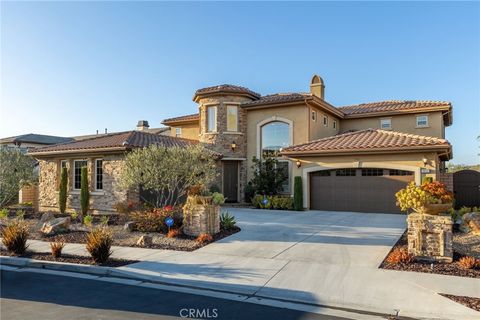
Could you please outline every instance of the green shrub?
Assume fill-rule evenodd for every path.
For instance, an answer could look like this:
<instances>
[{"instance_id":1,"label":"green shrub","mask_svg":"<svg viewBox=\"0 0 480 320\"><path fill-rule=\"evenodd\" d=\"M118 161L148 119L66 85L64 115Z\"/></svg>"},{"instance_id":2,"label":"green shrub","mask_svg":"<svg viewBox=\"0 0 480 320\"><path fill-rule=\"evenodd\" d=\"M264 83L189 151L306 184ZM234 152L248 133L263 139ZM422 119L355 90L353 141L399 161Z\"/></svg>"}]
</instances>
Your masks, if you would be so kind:
<instances>
[{"instance_id":1,"label":"green shrub","mask_svg":"<svg viewBox=\"0 0 480 320\"><path fill-rule=\"evenodd\" d=\"M79 215L78 214L76 211L74 211L70 214L72 221L77 221Z\"/></svg>"},{"instance_id":2,"label":"green shrub","mask_svg":"<svg viewBox=\"0 0 480 320\"><path fill-rule=\"evenodd\" d=\"M101 224L104 225L108 225L110 218L107 216L102 216L100 219Z\"/></svg>"},{"instance_id":3,"label":"green shrub","mask_svg":"<svg viewBox=\"0 0 480 320\"><path fill-rule=\"evenodd\" d=\"M8 217L9 213L9 210L5 208L4 208L0 210L0 219L4 219Z\"/></svg>"},{"instance_id":4,"label":"green shrub","mask_svg":"<svg viewBox=\"0 0 480 320\"><path fill-rule=\"evenodd\" d=\"M294 178L294 210L298 211L302 211L303 209L303 196L302 179L299 175Z\"/></svg>"},{"instance_id":5,"label":"green shrub","mask_svg":"<svg viewBox=\"0 0 480 320\"><path fill-rule=\"evenodd\" d=\"M82 215L86 215L89 209L89 201L90 193L89 195L88 176L88 172L87 167L82 167L81 170L81 181L80 202Z\"/></svg>"},{"instance_id":6,"label":"green shrub","mask_svg":"<svg viewBox=\"0 0 480 320\"><path fill-rule=\"evenodd\" d=\"M226 230L230 230L234 228L236 224L235 218L232 214L231 216L228 211L225 211L224 213L223 211L220 217L220 223L221 229Z\"/></svg>"},{"instance_id":7,"label":"green shrub","mask_svg":"<svg viewBox=\"0 0 480 320\"><path fill-rule=\"evenodd\" d=\"M23 254L26 250L27 246L26 244L29 234L29 230L28 226L25 221L21 220L14 220L6 225L1 231L2 242L5 246L9 252L16 254Z\"/></svg>"},{"instance_id":8,"label":"green shrub","mask_svg":"<svg viewBox=\"0 0 480 320\"><path fill-rule=\"evenodd\" d=\"M67 200L67 191L68 179L67 168L62 168L61 173L61 177L59 189L59 209L61 213L65 213Z\"/></svg>"},{"instance_id":9,"label":"green shrub","mask_svg":"<svg viewBox=\"0 0 480 320\"><path fill-rule=\"evenodd\" d=\"M86 215L83 219L83 223L88 226L92 226L93 220L93 216L91 215Z\"/></svg>"},{"instance_id":10,"label":"green shrub","mask_svg":"<svg viewBox=\"0 0 480 320\"><path fill-rule=\"evenodd\" d=\"M213 194L214 193L221 193L221 191L219 187L217 186L219 185L213 184L209 187L209 192Z\"/></svg>"},{"instance_id":11,"label":"green shrub","mask_svg":"<svg viewBox=\"0 0 480 320\"><path fill-rule=\"evenodd\" d=\"M224 195L218 192L216 192L212 194L212 201L215 205L219 205L225 203L225 199Z\"/></svg>"},{"instance_id":12,"label":"green shrub","mask_svg":"<svg viewBox=\"0 0 480 320\"><path fill-rule=\"evenodd\" d=\"M433 181L433 177L431 177L425 176L427 177L423 177L422 182L422 184L432 183Z\"/></svg>"},{"instance_id":13,"label":"green shrub","mask_svg":"<svg viewBox=\"0 0 480 320\"><path fill-rule=\"evenodd\" d=\"M96 263L105 263L108 259L111 254L111 246L113 242L113 234L111 230L104 226L93 230L87 235L86 248Z\"/></svg>"},{"instance_id":14,"label":"green shrub","mask_svg":"<svg viewBox=\"0 0 480 320\"><path fill-rule=\"evenodd\" d=\"M293 198L286 196L266 196L267 201L265 204L264 201L265 197L262 195L255 195L252 199L252 203L256 208L263 209L289 210L293 210Z\"/></svg>"},{"instance_id":15,"label":"green shrub","mask_svg":"<svg viewBox=\"0 0 480 320\"><path fill-rule=\"evenodd\" d=\"M251 182L247 182L249 183L245 186L244 192L245 196L245 202L250 203L252 202L252 199L255 195L255 191L256 191Z\"/></svg>"},{"instance_id":16,"label":"green shrub","mask_svg":"<svg viewBox=\"0 0 480 320\"><path fill-rule=\"evenodd\" d=\"M16 217L19 219L24 219L25 215L25 211L23 210L17 210L16 213Z\"/></svg>"}]
</instances>

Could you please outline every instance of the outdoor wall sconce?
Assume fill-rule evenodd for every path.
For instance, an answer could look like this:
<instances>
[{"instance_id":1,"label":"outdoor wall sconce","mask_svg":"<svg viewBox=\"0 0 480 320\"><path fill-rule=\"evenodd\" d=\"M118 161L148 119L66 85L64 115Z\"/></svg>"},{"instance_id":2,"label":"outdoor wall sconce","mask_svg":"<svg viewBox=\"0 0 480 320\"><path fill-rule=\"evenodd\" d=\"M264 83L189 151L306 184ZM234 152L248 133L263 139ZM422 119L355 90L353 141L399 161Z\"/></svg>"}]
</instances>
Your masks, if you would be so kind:
<instances>
[{"instance_id":1,"label":"outdoor wall sconce","mask_svg":"<svg viewBox=\"0 0 480 320\"><path fill-rule=\"evenodd\" d=\"M231 150L234 151L235 151L235 150L237 146L235 142L232 142L231 145Z\"/></svg>"},{"instance_id":2,"label":"outdoor wall sconce","mask_svg":"<svg viewBox=\"0 0 480 320\"><path fill-rule=\"evenodd\" d=\"M297 168L300 168L301 166L301 161L300 160L296 160L296 164Z\"/></svg>"},{"instance_id":3,"label":"outdoor wall sconce","mask_svg":"<svg viewBox=\"0 0 480 320\"><path fill-rule=\"evenodd\" d=\"M422 160L425 167L427 166L428 160L428 159L424 157Z\"/></svg>"}]
</instances>

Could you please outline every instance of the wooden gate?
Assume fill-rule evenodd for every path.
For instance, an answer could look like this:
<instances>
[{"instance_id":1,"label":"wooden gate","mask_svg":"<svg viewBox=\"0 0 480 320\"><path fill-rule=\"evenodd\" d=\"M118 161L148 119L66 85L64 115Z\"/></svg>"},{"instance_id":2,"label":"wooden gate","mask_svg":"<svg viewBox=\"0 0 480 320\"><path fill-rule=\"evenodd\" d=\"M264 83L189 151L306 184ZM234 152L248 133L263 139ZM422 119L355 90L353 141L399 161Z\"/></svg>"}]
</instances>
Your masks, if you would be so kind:
<instances>
[{"instance_id":1,"label":"wooden gate","mask_svg":"<svg viewBox=\"0 0 480 320\"><path fill-rule=\"evenodd\" d=\"M455 208L457 209L463 206L472 207L476 206L480 206L480 172L472 170L463 170L453 173L453 180L455 199Z\"/></svg>"}]
</instances>

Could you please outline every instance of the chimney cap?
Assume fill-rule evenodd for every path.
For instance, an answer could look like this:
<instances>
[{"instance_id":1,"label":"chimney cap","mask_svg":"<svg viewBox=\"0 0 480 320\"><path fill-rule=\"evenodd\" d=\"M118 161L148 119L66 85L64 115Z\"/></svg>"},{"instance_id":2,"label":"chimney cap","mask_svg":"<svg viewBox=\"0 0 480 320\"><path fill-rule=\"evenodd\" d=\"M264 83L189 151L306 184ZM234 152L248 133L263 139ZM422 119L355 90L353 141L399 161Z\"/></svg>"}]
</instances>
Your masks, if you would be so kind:
<instances>
[{"instance_id":1,"label":"chimney cap","mask_svg":"<svg viewBox=\"0 0 480 320\"><path fill-rule=\"evenodd\" d=\"M137 124L137 127L149 127L149 124L147 120L139 120Z\"/></svg>"}]
</instances>

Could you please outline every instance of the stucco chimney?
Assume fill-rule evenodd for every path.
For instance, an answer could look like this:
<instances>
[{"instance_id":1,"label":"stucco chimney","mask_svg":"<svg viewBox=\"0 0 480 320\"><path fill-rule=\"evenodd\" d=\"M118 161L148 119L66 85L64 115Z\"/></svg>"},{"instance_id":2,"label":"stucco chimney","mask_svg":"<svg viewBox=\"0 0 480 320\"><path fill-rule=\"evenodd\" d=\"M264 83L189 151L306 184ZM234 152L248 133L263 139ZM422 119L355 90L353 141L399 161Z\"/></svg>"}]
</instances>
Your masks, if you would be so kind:
<instances>
[{"instance_id":1,"label":"stucco chimney","mask_svg":"<svg viewBox=\"0 0 480 320\"><path fill-rule=\"evenodd\" d=\"M144 120L140 120L139 122L138 120L137 126L137 130L141 131L149 128L149 126L148 121Z\"/></svg>"},{"instance_id":2,"label":"stucco chimney","mask_svg":"<svg viewBox=\"0 0 480 320\"><path fill-rule=\"evenodd\" d=\"M310 93L322 99L324 99L324 91L325 87L323 79L319 76L318 75L314 75L312 78L310 86Z\"/></svg>"}]
</instances>

